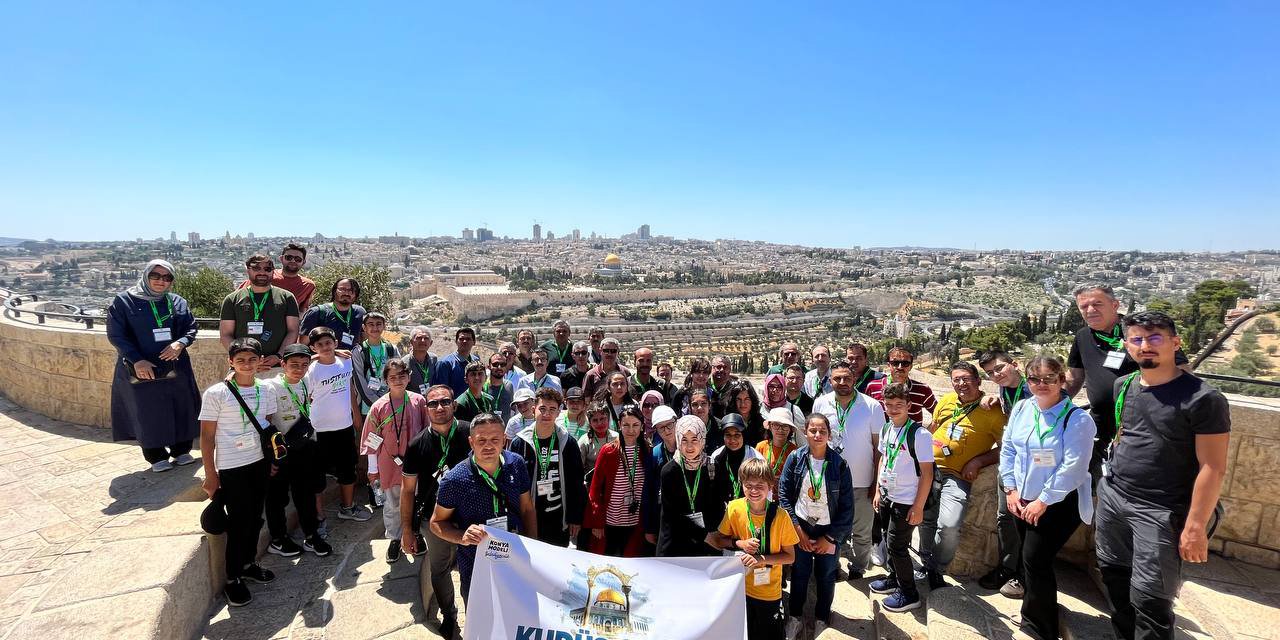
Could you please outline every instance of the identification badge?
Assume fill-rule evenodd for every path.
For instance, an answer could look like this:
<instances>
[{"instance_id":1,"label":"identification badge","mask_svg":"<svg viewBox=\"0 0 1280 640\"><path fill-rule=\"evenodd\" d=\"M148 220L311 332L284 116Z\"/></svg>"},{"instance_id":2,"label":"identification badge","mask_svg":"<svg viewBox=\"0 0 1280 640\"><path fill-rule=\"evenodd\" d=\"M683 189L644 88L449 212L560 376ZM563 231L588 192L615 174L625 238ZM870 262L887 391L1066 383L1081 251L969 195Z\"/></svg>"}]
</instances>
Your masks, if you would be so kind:
<instances>
[{"instance_id":1,"label":"identification badge","mask_svg":"<svg viewBox=\"0 0 1280 640\"><path fill-rule=\"evenodd\" d=\"M1056 452L1052 449L1031 449L1032 464L1037 467L1052 467L1056 465Z\"/></svg>"},{"instance_id":2,"label":"identification badge","mask_svg":"<svg viewBox=\"0 0 1280 640\"><path fill-rule=\"evenodd\" d=\"M367 436L365 443L366 448L370 451L374 452L378 451L381 445L384 441L384 438L377 434L372 432L370 432Z\"/></svg>"},{"instance_id":3,"label":"identification badge","mask_svg":"<svg viewBox=\"0 0 1280 640\"><path fill-rule=\"evenodd\" d=\"M562 363L557 363L556 366L556 374L558 375L562 373L566 370L566 366Z\"/></svg>"},{"instance_id":4,"label":"identification badge","mask_svg":"<svg viewBox=\"0 0 1280 640\"><path fill-rule=\"evenodd\" d=\"M447 472L449 468L446 464L445 466L441 466L439 470L434 474L435 479L438 481L443 478L443 477Z\"/></svg>"},{"instance_id":5,"label":"identification badge","mask_svg":"<svg viewBox=\"0 0 1280 640\"><path fill-rule=\"evenodd\" d=\"M427 384L423 384L419 386L420 392L420 394L424 396L427 394L429 388Z\"/></svg>"},{"instance_id":6,"label":"identification badge","mask_svg":"<svg viewBox=\"0 0 1280 640\"><path fill-rule=\"evenodd\" d=\"M383 381L376 379L370 379L367 385L370 391L376 393L380 393L383 388Z\"/></svg>"},{"instance_id":7,"label":"identification badge","mask_svg":"<svg viewBox=\"0 0 1280 640\"><path fill-rule=\"evenodd\" d=\"M942 456L947 457L952 456L952 451L950 447L946 445L941 447Z\"/></svg>"},{"instance_id":8,"label":"identification badge","mask_svg":"<svg viewBox=\"0 0 1280 640\"><path fill-rule=\"evenodd\" d=\"M1102 366L1112 369L1119 369L1124 362L1126 353L1122 351L1110 351L1108 354Z\"/></svg>"},{"instance_id":9,"label":"identification badge","mask_svg":"<svg viewBox=\"0 0 1280 640\"><path fill-rule=\"evenodd\" d=\"M623 501L624 505L631 505L634 501L634 495L628 494L624 496Z\"/></svg>"},{"instance_id":10,"label":"identification badge","mask_svg":"<svg viewBox=\"0 0 1280 640\"><path fill-rule=\"evenodd\" d=\"M153 329L153 339L157 342L168 342L172 340L171 335L171 329L167 327L159 328Z\"/></svg>"},{"instance_id":11,"label":"identification badge","mask_svg":"<svg viewBox=\"0 0 1280 640\"><path fill-rule=\"evenodd\" d=\"M546 480L541 480L537 482L537 496L551 496L554 490L555 481L550 479Z\"/></svg>"},{"instance_id":12,"label":"identification badge","mask_svg":"<svg viewBox=\"0 0 1280 640\"><path fill-rule=\"evenodd\" d=\"M260 321L251 321L247 323L247 333L250 335L262 335L264 331L264 322Z\"/></svg>"},{"instance_id":13,"label":"identification badge","mask_svg":"<svg viewBox=\"0 0 1280 640\"><path fill-rule=\"evenodd\" d=\"M401 457L397 455L392 458L393 462L399 467L403 465L403 461Z\"/></svg>"},{"instance_id":14,"label":"identification badge","mask_svg":"<svg viewBox=\"0 0 1280 640\"><path fill-rule=\"evenodd\" d=\"M503 515L504 516L499 516L488 519L485 523L488 526L504 530L505 531L509 531L507 516Z\"/></svg>"},{"instance_id":15,"label":"identification badge","mask_svg":"<svg viewBox=\"0 0 1280 640\"><path fill-rule=\"evenodd\" d=\"M963 435L963 429L954 424L948 427L947 435L948 439L952 441L956 441L960 440Z\"/></svg>"},{"instance_id":16,"label":"identification badge","mask_svg":"<svg viewBox=\"0 0 1280 640\"><path fill-rule=\"evenodd\" d=\"M696 527L705 529L705 525L703 515L701 512L694 512L686 516Z\"/></svg>"},{"instance_id":17,"label":"identification badge","mask_svg":"<svg viewBox=\"0 0 1280 640\"><path fill-rule=\"evenodd\" d=\"M559 462L560 459L559 454L559 450L555 450L550 453L549 460L551 462Z\"/></svg>"},{"instance_id":18,"label":"identification badge","mask_svg":"<svg viewBox=\"0 0 1280 640\"><path fill-rule=\"evenodd\" d=\"M236 450L241 451L257 447L252 433L244 433L235 437L233 441L233 445Z\"/></svg>"},{"instance_id":19,"label":"identification badge","mask_svg":"<svg viewBox=\"0 0 1280 640\"><path fill-rule=\"evenodd\" d=\"M771 567L758 567L753 570L753 586L763 586L769 584L771 577Z\"/></svg>"},{"instance_id":20,"label":"identification badge","mask_svg":"<svg viewBox=\"0 0 1280 640\"><path fill-rule=\"evenodd\" d=\"M341 343L344 345L349 347L354 345L354 335L347 332L341 333Z\"/></svg>"},{"instance_id":21,"label":"identification badge","mask_svg":"<svg viewBox=\"0 0 1280 640\"><path fill-rule=\"evenodd\" d=\"M1105 461L1101 463L1101 476L1104 478L1111 478L1111 473L1109 463Z\"/></svg>"},{"instance_id":22,"label":"identification badge","mask_svg":"<svg viewBox=\"0 0 1280 640\"><path fill-rule=\"evenodd\" d=\"M888 487L896 487L896 471L888 470L883 470L880 475L880 485Z\"/></svg>"}]
</instances>

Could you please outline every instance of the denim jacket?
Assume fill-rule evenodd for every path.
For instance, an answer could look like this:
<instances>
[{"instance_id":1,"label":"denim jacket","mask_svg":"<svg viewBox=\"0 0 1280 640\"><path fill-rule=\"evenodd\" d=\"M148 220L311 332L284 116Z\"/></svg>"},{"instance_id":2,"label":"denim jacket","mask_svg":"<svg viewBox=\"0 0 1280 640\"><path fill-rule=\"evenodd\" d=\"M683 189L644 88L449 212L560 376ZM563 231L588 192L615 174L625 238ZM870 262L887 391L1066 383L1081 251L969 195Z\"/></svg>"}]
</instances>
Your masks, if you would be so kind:
<instances>
[{"instance_id":1,"label":"denim jacket","mask_svg":"<svg viewBox=\"0 0 1280 640\"><path fill-rule=\"evenodd\" d=\"M839 544L850 535L854 517L854 491L851 472L843 456L832 448L828 446L826 458L827 462L824 483L831 521L826 533ZM802 488L804 475L807 471L810 457L810 449L805 445L788 456L778 482L778 500L783 509L807 532L814 532L814 527L796 515L796 507Z\"/></svg>"}]
</instances>

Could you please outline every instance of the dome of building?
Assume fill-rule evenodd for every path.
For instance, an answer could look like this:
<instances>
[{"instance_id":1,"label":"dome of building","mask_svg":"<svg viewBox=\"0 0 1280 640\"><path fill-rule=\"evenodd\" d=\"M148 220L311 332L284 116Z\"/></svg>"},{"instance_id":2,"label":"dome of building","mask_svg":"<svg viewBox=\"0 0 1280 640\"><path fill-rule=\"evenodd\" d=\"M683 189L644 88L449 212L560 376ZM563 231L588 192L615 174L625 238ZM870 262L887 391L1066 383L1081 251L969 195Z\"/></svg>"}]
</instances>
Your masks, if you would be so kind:
<instances>
[{"instance_id":1,"label":"dome of building","mask_svg":"<svg viewBox=\"0 0 1280 640\"><path fill-rule=\"evenodd\" d=\"M626 601L623 595L614 589L604 589L597 595L596 602L597 604L604 603L612 603L621 606L626 606Z\"/></svg>"},{"instance_id":2,"label":"dome of building","mask_svg":"<svg viewBox=\"0 0 1280 640\"><path fill-rule=\"evenodd\" d=\"M613 253L609 253L605 258L603 262L605 265L616 266L621 266L622 260L619 256Z\"/></svg>"}]
</instances>

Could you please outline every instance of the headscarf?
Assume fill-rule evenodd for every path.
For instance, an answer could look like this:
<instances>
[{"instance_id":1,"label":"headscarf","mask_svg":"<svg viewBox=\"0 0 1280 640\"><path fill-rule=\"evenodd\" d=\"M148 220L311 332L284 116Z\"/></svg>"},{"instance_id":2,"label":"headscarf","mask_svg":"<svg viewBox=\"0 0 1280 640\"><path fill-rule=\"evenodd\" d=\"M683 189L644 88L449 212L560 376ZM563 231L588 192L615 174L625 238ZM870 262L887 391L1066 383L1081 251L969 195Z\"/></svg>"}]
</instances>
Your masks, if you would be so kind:
<instances>
[{"instance_id":1,"label":"headscarf","mask_svg":"<svg viewBox=\"0 0 1280 640\"><path fill-rule=\"evenodd\" d=\"M665 398L662 393L656 390L649 390L642 395L639 401L639 405L643 406L644 402L651 397L661 406L665 403ZM645 425L646 436L652 432L652 415ZM655 407L655 412L658 407Z\"/></svg>"},{"instance_id":2,"label":"headscarf","mask_svg":"<svg viewBox=\"0 0 1280 640\"><path fill-rule=\"evenodd\" d=\"M684 467L696 469L701 466L706 456L705 448L706 432L706 426L701 419L691 413L678 419L675 426L676 440L676 448L675 457ZM685 433L691 433L698 440L704 444L704 448L696 459L685 459L682 450L679 445Z\"/></svg>"},{"instance_id":3,"label":"headscarf","mask_svg":"<svg viewBox=\"0 0 1280 640\"><path fill-rule=\"evenodd\" d=\"M157 293L150 289L148 282L148 276L157 266L165 268L172 275L176 275L174 268L169 262L161 259L154 259L147 263L137 284L127 289L127 293L142 300L155 302L165 299L165 293Z\"/></svg>"},{"instance_id":4,"label":"headscarf","mask_svg":"<svg viewBox=\"0 0 1280 640\"><path fill-rule=\"evenodd\" d=\"M772 409L778 407L785 407L788 403L786 396L786 387L785 378L782 374L774 373L766 376L764 383L764 392L761 401L763 405L766 409ZM775 380L782 385L783 390L781 403L774 405L770 404L769 399L769 392L768 390L770 383Z\"/></svg>"}]
</instances>

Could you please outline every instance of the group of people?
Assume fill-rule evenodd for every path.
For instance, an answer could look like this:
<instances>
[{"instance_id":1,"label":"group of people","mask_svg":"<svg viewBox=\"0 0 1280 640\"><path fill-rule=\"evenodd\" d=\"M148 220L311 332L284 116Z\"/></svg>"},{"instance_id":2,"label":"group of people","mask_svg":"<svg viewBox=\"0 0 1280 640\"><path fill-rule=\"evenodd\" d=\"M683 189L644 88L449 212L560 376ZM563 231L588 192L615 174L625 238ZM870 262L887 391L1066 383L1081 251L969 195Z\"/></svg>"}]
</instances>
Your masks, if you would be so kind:
<instances>
[{"instance_id":1,"label":"group of people","mask_svg":"<svg viewBox=\"0 0 1280 640\"><path fill-rule=\"evenodd\" d=\"M200 437L206 490L226 520L227 601L235 607L251 601L246 582L269 583L274 577L255 558L264 512L271 539L268 551L285 556L330 554L321 495L330 474L339 485L338 519L366 521L380 508L390 563L407 553L427 556L424 597L446 638L458 632L451 570L459 570L465 603L476 552L488 525L544 541L620 557L737 555L744 567L750 638L795 637L812 580L818 633L828 623L843 556L849 581L861 580L874 562L889 572L867 585L890 611L907 611L923 603L917 581L943 589L971 499L998 501L999 563L978 583L1022 601L1022 630L1034 638L1059 637L1053 559L1081 523L1095 522L1098 558L1118 635L1124 638L1170 638L1181 561L1205 562L1225 460L1230 417L1224 396L1187 372L1173 320L1155 311L1121 317L1114 294L1105 286L1081 287L1075 297L1088 326L1077 334L1068 361L1037 354L1023 363L1000 351L950 365L951 391L936 398L929 386L909 376L915 355L900 346L889 351L884 374L870 366L867 347L854 342L835 360L826 345L814 346L806 368L795 343L784 343L761 388L734 374L729 357L692 358L682 381L646 347L635 349L624 365L621 343L593 327L588 340L572 341L570 323L560 320L543 343L529 330L480 359L473 329L456 329L453 354L436 358L430 329L413 327L404 354L383 338L387 317L357 305L361 288L353 277L336 281L329 304L306 306L315 285L299 275L306 248L287 245L278 272L266 255L249 258L247 283L224 301L220 330L231 374L199 395L186 351L197 332L185 300L171 292L174 267L159 259L148 264L138 284L115 298L109 311L108 335L120 353L111 409L116 439L137 439L156 473L193 462L192 439ZM997 466L1000 493L971 496L974 481L987 466ZM287 532L284 510L291 499L297 511L301 545ZM359 505L355 488L362 469L375 496ZM909 556L914 528L920 527L919 569ZM1087 388L1087 410L1071 402L1081 387ZM984 375L999 387L991 396L980 388Z\"/></svg>"}]
</instances>

